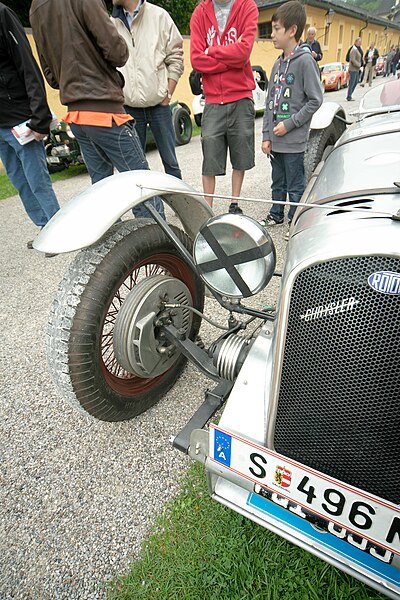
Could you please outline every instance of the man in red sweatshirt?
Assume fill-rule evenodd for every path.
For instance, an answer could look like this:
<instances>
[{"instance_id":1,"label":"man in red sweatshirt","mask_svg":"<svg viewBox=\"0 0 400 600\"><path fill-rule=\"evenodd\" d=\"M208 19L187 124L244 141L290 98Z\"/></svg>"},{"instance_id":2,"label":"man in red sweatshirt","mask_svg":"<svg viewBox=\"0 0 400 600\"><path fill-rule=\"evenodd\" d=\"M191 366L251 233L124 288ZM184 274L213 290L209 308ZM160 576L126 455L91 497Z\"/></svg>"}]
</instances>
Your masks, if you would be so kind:
<instances>
[{"instance_id":1,"label":"man in red sweatshirt","mask_svg":"<svg viewBox=\"0 0 400 600\"><path fill-rule=\"evenodd\" d=\"M207 202L212 206L212 195L215 191L215 176L225 175L228 148L232 167L232 197L240 196L245 171L254 167L254 124L255 112L251 91L256 87L250 61L250 57L257 31L258 10L254 0L202 0L193 13L190 24L191 36L191 62L194 69L202 73L202 83L206 104L202 118L203 186ZM229 206L229 212L242 212L236 201Z\"/></svg>"}]
</instances>

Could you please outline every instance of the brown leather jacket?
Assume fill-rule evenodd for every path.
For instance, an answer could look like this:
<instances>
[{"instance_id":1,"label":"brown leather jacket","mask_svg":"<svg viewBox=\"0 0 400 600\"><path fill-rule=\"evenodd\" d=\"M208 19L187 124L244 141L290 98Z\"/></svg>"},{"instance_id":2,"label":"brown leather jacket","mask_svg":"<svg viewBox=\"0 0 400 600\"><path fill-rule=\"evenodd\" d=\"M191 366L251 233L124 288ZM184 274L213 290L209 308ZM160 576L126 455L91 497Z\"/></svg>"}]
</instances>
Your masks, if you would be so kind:
<instances>
[{"instance_id":1,"label":"brown leather jacket","mask_svg":"<svg viewBox=\"0 0 400 600\"><path fill-rule=\"evenodd\" d=\"M30 11L30 20L43 72L50 86L60 90L60 101L68 106L68 110L83 110L101 112L123 113L124 94L122 90L124 83L123 78L116 68L125 64L128 58L128 47L110 20L103 0L33 0Z\"/></svg>"}]
</instances>

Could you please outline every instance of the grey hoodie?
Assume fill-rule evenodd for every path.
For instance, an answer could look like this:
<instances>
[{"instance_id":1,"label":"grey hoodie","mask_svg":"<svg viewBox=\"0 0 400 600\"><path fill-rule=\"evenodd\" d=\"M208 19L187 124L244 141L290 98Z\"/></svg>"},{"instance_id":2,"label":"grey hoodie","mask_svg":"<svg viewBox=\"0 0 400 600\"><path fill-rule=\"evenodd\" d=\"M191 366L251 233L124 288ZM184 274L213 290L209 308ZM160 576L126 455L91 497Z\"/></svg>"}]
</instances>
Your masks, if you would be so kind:
<instances>
[{"instance_id":1,"label":"grey hoodie","mask_svg":"<svg viewBox=\"0 0 400 600\"><path fill-rule=\"evenodd\" d=\"M292 56L285 60L282 54L274 64L269 81L265 112L263 122L262 141L272 141L272 151L284 153L295 153L304 152L308 137L311 118L322 103L323 95L318 67L310 52L298 47ZM273 131L275 125L283 121L288 133L280 137L274 136ZM276 92L279 86L278 77L280 76L282 88L280 96Z\"/></svg>"}]
</instances>

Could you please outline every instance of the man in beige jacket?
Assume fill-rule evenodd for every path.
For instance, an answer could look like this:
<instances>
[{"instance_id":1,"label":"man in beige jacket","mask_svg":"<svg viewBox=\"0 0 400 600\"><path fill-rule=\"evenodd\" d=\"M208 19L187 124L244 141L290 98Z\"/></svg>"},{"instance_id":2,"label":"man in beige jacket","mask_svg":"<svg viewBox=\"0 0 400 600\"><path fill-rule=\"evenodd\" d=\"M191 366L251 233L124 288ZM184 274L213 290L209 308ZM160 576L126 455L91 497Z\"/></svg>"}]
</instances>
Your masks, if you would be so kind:
<instances>
[{"instance_id":1,"label":"man in beige jacket","mask_svg":"<svg viewBox=\"0 0 400 600\"><path fill-rule=\"evenodd\" d=\"M165 172L181 179L181 173L175 151L175 134L169 104L178 81L183 72L183 55L182 38L170 15L163 9L144 0L113 0L112 19L119 33L127 43L129 50L129 57L127 63L119 69L125 79L124 94L125 110L134 117L136 127L143 149L145 149L147 125L150 126L164 166Z\"/></svg>"}]
</instances>

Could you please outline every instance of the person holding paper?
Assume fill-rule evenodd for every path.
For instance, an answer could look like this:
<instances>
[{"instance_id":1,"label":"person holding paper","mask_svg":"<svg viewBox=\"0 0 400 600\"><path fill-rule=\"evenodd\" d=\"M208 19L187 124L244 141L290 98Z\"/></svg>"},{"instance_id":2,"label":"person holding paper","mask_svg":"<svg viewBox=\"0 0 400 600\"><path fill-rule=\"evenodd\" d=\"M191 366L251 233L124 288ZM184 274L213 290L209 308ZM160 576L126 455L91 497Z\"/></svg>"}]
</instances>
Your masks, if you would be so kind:
<instances>
[{"instance_id":1,"label":"person holding paper","mask_svg":"<svg viewBox=\"0 0 400 600\"><path fill-rule=\"evenodd\" d=\"M43 140L49 132L52 115L47 102L43 78L33 55L23 27L14 11L0 1L0 157L9 178L17 190L28 215L35 225L42 228L60 208L52 186L48 171ZM27 143L23 136L14 135L12 129L26 124L26 136L33 136L33 140ZM32 248L32 243L28 242L28 248Z\"/></svg>"}]
</instances>

